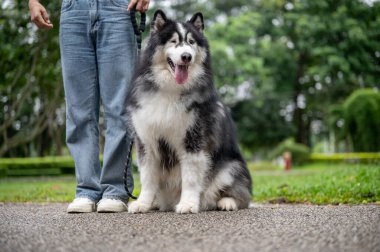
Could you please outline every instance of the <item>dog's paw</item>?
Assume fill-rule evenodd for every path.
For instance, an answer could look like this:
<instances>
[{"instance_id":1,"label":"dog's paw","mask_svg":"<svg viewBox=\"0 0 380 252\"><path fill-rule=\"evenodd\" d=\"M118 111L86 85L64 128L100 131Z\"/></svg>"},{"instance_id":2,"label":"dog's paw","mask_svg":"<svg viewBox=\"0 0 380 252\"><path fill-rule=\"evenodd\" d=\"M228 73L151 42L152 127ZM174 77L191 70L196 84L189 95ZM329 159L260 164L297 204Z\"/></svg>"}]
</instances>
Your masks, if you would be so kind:
<instances>
[{"instance_id":1,"label":"dog's paw","mask_svg":"<svg viewBox=\"0 0 380 252\"><path fill-rule=\"evenodd\" d=\"M193 213L198 213L199 211L199 205L195 203L187 202L180 202L176 205L175 209L176 213L184 214Z\"/></svg>"},{"instance_id":2,"label":"dog's paw","mask_svg":"<svg viewBox=\"0 0 380 252\"><path fill-rule=\"evenodd\" d=\"M230 197L225 197L223 198L222 198L217 202L217 206L219 210L228 211L233 211L238 210L238 207L236 202L235 199L234 199Z\"/></svg>"},{"instance_id":3,"label":"dog's paw","mask_svg":"<svg viewBox=\"0 0 380 252\"><path fill-rule=\"evenodd\" d=\"M131 202L128 207L128 212L131 213L145 213L151 210L152 209L152 205L141 202L137 200L138 201Z\"/></svg>"}]
</instances>

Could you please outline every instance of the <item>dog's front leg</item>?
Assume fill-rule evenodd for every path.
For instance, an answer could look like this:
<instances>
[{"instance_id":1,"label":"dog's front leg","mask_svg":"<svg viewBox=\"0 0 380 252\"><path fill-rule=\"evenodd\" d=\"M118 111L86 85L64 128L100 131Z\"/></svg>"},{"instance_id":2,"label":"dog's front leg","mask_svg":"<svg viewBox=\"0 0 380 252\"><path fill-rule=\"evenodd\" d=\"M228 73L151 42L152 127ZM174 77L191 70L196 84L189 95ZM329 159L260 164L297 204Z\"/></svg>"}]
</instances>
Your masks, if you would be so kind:
<instances>
[{"instance_id":1,"label":"dog's front leg","mask_svg":"<svg viewBox=\"0 0 380 252\"><path fill-rule=\"evenodd\" d=\"M140 164L140 171L141 191L139 196L137 200L129 204L128 211L130 213L144 213L150 211L153 207L153 202L156 195L155 195L159 188L159 173L158 175L159 170L157 164L157 160L151 155L145 155L143 160Z\"/></svg>"},{"instance_id":2,"label":"dog's front leg","mask_svg":"<svg viewBox=\"0 0 380 252\"><path fill-rule=\"evenodd\" d=\"M200 195L203 190L204 182L205 171L207 170L208 163L208 159L203 152L197 153L187 153L181 157L181 170L182 188L180 202L176 205L175 209L177 213L198 213L200 209Z\"/></svg>"}]
</instances>

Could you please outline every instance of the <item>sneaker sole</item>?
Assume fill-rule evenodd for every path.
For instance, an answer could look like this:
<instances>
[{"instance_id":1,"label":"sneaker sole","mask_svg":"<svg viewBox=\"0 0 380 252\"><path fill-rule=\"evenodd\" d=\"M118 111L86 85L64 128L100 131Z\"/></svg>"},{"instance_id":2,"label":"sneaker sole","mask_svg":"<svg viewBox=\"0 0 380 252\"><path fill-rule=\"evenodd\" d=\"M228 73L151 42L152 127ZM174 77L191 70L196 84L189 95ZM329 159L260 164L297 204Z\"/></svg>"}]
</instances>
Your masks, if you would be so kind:
<instances>
[{"instance_id":1,"label":"sneaker sole","mask_svg":"<svg viewBox=\"0 0 380 252\"><path fill-rule=\"evenodd\" d=\"M96 211L94 207L89 208L77 207L72 207L69 209L67 209L67 213L87 213L94 212Z\"/></svg>"},{"instance_id":2,"label":"sneaker sole","mask_svg":"<svg viewBox=\"0 0 380 252\"><path fill-rule=\"evenodd\" d=\"M103 207L99 208L98 206L97 212L100 213L114 213L127 211L127 208L123 208L115 207L116 208L111 207L107 207L101 208Z\"/></svg>"}]
</instances>

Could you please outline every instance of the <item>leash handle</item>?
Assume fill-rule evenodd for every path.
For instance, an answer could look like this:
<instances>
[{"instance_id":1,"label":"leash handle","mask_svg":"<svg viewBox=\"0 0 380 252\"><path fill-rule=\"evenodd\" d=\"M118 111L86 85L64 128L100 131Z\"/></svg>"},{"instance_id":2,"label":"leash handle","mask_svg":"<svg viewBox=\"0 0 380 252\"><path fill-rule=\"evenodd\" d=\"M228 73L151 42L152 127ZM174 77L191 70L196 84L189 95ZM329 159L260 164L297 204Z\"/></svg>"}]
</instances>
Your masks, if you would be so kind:
<instances>
[{"instance_id":1,"label":"leash handle","mask_svg":"<svg viewBox=\"0 0 380 252\"><path fill-rule=\"evenodd\" d=\"M138 49L138 53L140 53L141 49L142 38L142 34L145 30L146 18L146 14L145 12L140 14L140 21L139 25L137 22L136 15L136 10L135 8L130 11L130 15L133 28L136 38L137 45Z\"/></svg>"}]
</instances>

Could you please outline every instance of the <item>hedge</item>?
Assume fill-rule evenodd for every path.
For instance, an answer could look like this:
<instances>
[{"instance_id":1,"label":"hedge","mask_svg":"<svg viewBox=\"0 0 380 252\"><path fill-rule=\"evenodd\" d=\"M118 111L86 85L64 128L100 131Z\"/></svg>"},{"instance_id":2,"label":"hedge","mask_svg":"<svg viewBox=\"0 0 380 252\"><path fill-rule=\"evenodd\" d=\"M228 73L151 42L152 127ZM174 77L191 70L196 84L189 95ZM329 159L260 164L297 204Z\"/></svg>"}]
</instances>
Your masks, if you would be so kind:
<instances>
[{"instance_id":1,"label":"hedge","mask_svg":"<svg viewBox=\"0 0 380 252\"><path fill-rule=\"evenodd\" d=\"M309 160L310 153L310 149L306 146L295 142L294 139L290 138L285 140L278 145L268 156L269 159L274 159L282 156L284 152L290 152L292 156L292 162L297 165L301 165L305 163Z\"/></svg>"},{"instance_id":2,"label":"hedge","mask_svg":"<svg viewBox=\"0 0 380 252\"><path fill-rule=\"evenodd\" d=\"M62 175L75 174L75 164L71 156L57 156L55 157L45 157L23 158L0 158L0 177L15 176L39 176ZM134 161L133 166L133 171L137 171L137 167ZM102 157L100 157L101 164L103 160ZM137 160L134 156L133 161Z\"/></svg>"},{"instance_id":3,"label":"hedge","mask_svg":"<svg viewBox=\"0 0 380 252\"><path fill-rule=\"evenodd\" d=\"M57 157L46 157L24 158L0 158L0 177L9 176L29 176L54 175L75 174L75 165L73 159L69 156L61 156Z\"/></svg>"},{"instance_id":4,"label":"hedge","mask_svg":"<svg viewBox=\"0 0 380 252\"><path fill-rule=\"evenodd\" d=\"M349 162L368 163L379 163L380 165L380 153L312 153L309 158L309 161L314 162Z\"/></svg>"}]
</instances>

